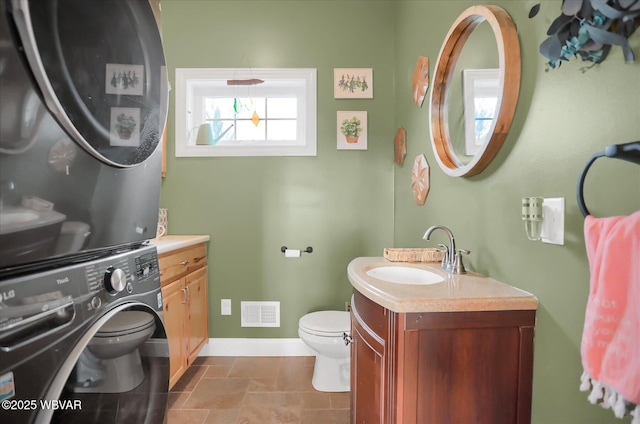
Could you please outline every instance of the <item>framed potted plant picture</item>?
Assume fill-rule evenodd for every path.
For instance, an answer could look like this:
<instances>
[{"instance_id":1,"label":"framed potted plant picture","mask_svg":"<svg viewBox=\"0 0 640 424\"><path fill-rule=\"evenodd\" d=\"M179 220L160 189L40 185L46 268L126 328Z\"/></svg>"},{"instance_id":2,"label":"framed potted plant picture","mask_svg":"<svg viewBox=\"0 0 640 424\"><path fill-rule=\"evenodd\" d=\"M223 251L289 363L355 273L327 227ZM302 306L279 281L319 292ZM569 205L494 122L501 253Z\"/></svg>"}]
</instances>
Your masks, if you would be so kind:
<instances>
[{"instance_id":1,"label":"framed potted plant picture","mask_svg":"<svg viewBox=\"0 0 640 424\"><path fill-rule=\"evenodd\" d=\"M342 150L367 150L367 111L337 111L337 149Z\"/></svg>"},{"instance_id":2,"label":"framed potted plant picture","mask_svg":"<svg viewBox=\"0 0 640 424\"><path fill-rule=\"evenodd\" d=\"M140 146L140 108L111 107L110 126L110 146L129 146L136 147Z\"/></svg>"}]
</instances>

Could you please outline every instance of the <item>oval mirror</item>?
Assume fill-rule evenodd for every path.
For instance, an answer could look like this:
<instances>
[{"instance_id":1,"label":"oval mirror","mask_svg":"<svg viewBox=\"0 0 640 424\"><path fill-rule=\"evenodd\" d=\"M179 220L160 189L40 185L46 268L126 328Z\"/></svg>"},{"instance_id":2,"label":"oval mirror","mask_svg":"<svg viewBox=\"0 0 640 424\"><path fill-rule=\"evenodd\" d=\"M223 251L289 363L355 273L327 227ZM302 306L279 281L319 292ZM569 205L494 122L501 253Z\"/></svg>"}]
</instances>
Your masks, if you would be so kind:
<instances>
[{"instance_id":1,"label":"oval mirror","mask_svg":"<svg viewBox=\"0 0 640 424\"><path fill-rule=\"evenodd\" d=\"M445 173L451 176L473 176L484 170L497 154L507 135L513 119L518 98L521 72L519 42L514 23L504 9L496 6L474 6L464 11L456 20L449 31L440 51L434 73L430 103L430 124L432 146L438 164Z\"/></svg>"}]
</instances>

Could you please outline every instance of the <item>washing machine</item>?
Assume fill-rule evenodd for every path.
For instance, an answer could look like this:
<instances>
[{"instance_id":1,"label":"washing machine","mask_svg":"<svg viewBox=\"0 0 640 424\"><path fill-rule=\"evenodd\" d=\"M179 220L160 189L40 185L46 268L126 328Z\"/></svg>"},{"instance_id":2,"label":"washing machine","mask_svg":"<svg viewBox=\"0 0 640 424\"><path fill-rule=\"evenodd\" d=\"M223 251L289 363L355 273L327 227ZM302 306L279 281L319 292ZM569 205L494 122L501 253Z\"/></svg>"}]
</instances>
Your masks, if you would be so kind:
<instances>
[{"instance_id":1,"label":"washing machine","mask_svg":"<svg viewBox=\"0 0 640 424\"><path fill-rule=\"evenodd\" d=\"M138 248L91 260L0 281L0 350L2 358L0 365L0 423L161 423L165 421L169 376L169 350L163 322L163 307L156 247L144 245Z\"/></svg>"},{"instance_id":2,"label":"washing machine","mask_svg":"<svg viewBox=\"0 0 640 424\"><path fill-rule=\"evenodd\" d=\"M0 0L0 423L152 423L164 421L168 386L169 358L162 314L162 301L156 249L147 244L156 235L161 179L161 140L166 120L168 91L166 66L156 13L148 0Z\"/></svg>"}]
</instances>

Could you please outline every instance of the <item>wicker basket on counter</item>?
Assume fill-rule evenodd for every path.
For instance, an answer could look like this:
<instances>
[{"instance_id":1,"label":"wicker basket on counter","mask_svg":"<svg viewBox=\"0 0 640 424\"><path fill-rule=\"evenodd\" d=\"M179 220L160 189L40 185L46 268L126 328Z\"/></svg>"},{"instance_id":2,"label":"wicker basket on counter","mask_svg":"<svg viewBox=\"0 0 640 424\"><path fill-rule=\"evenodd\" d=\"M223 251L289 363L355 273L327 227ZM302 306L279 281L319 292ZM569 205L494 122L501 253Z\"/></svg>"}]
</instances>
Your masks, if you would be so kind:
<instances>
[{"instance_id":1,"label":"wicker basket on counter","mask_svg":"<svg viewBox=\"0 0 640 424\"><path fill-rule=\"evenodd\" d=\"M390 261L397 262L439 262L442 260L444 253L435 248L384 248L384 258Z\"/></svg>"}]
</instances>

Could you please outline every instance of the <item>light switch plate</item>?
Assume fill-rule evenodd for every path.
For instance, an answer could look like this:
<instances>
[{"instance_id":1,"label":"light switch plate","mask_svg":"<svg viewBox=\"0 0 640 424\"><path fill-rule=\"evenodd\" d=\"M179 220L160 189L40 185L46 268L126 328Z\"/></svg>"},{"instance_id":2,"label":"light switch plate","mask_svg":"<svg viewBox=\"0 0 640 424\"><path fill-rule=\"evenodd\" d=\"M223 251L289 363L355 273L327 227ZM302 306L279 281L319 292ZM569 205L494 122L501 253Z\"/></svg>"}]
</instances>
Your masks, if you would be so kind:
<instances>
[{"instance_id":1,"label":"light switch plate","mask_svg":"<svg viewBox=\"0 0 640 424\"><path fill-rule=\"evenodd\" d=\"M221 315L231 315L231 300L229 299L221 299Z\"/></svg>"},{"instance_id":2,"label":"light switch plate","mask_svg":"<svg viewBox=\"0 0 640 424\"><path fill-rule=\"evenodd\" d=\"M545 243L560 245L564 245L564 220L565 198L545 198L543 202L543 218L541 236L541 241Z\"/></svg>"}]
</instances>

